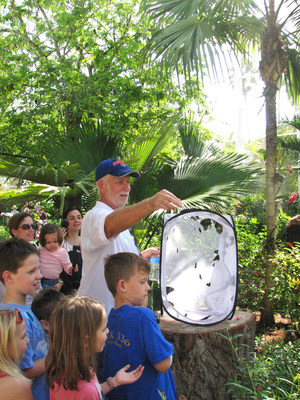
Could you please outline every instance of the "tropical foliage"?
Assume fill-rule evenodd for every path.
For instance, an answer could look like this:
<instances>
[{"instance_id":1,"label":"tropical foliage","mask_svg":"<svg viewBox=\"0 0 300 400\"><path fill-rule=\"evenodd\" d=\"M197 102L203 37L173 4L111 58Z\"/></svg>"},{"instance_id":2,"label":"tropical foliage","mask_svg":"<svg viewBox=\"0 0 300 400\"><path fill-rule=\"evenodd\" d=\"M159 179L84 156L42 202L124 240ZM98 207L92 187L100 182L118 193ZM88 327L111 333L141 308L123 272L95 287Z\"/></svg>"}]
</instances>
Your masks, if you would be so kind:
<instances>
[{"instance_id":1,"label":"tropical foliage","mask_svg":"<svg viewBox=\"0 0 300 400\"><path fill-rule=\"evenodd\" d=\"M185 71L190 75L192 71L196 73L207 74L213 79L217 79L227 65L238 52L245 52L249 42L258 37L262 27L261 23L253 15L256 9L255 1L251 0L241 2L236 0L218 1L205 0L183 1L170 1L144 0L141 8L153 19L153 35L146 48L157 57L161 57L168 66L175 68L179 62L183 63ZM225 52L223 45L227 46Z\"/></svg>"},{"instance_id":2,"label":"tropical foliage","mask_svg":"<svg viewBox=\"0 0 300 400\"><path fill-rule=\"evenodd\" d=\"M233 341L235 337L230 340L237 357L236 368L231 371L232 377L230 382L228 382L228 393L233 399L244 400L253 399L257 400L270 399L278 399L287 400L299 398L300 392L300 378L298 366L299 362L300 341L290 342L287 343L274 341L270 342L261 340L263 338L258 339L255 356L252 363L240 357L238 353L238 349L233 346Z\"/></svg>"},{"instance_id":3,"label":"tropical foliage","mask_svg":"<svg viewBox=\"0 0 300 400\"><path fill-rule=\"evenodd\" d=\"M0 123L1 154L9 157L11 162L20 157L27 164L41 161L41 157L54 142L72 139L84 119L95 119L101 121L101 126L107 135L116 135L124 140L130 137L139 135L150 125L166 118L175 110L184 109L192 99L201 107L203 96L194 83L188 93L183 89L178 89L160 67L158 63L142 64L140 53L147 39L148 31L148 19L138 14L137 1L107 2L102 0L35 2L24 0L20 4L12 0L2 0L0 16L0 45L1 53L0 68L1 72Z\"/></svg>"},{"instance_id":4,"label":"tropical foliage","mask_svg":"<svg viewBox=\"0 0 300 400\"><path fill-rule=\"evenodd\" d=\"M276 201L279 197L277 191L281 178L276 160L279 154L277 146L276 95L279 82L284 79L293 101L297 101L300 87L299 30L300 7L295 1L289 0L263 2L266 8L261 11L253 0L241 2L236 0L144 0L139 14L137 1L108 2L99 0L60 2L3 0L0 15L0 81L2 89L0 96L0 137L1 145L0 174L32 182L30 186L13 193L8 191L1 194L1 199L60 198L60 211L71 203L92 204L97 195L93 181L93 171L101 159L114 156L126 159L130 166L142 172L141 178L133 184L131 201L136 202L165 187L183 199L185 207L211 208L220 211L227 209L236 197L259 187L258 170L246 157L225 150L192 118L183 116L193 101L197 105L202 118L208 114L201 90L200 77L207 75L212 79L218 79L240 57L260 44L261 54L260 72L266 86L265 93L267 122L266 131L266 195L267 247L264 306L266 312L263 316L267 325L274 322L271 295L276 222ZM151 218L146 221L154 233L157 225ZM288 18L281 18L283 5L288 7ZM137 229L143 242L143 222ZM287 21L293 23L293 29L285 30ZM179 86L173 78L173 70L177 71ZM282 152L282 164L280 168L284 168L284 152Z\"/></svg>"},{"instance_id":5,"label":"tropical foliage","mask_svg":"<svg viewBox=\"0 0 300 400\"><path fill-rule=\"evenodd\" d=\"M266 239L266 224L261 224L251 211L250 209L242 213L234 216L237 231L239 258L239 279L238 306L243 309L249 309L253 311L260 311L263 307L264 281L265 266L268 256L264 247L264 243ZM271 260L274 270L272 277L274 284L271 290L270 297L273 302L275 312L289 317L294 321L300 321L300 284L298 276L298 272L300 267L300 251L298 243L293 244L286 242L286 223L290 217L280 212L278 220L278 231L282 230L281 239L277 241L274 256Z\"/></svg>"},{"instance_id":6,"label":"tropical foliage","mask_svg":"<svg viewBox=\"0 0 300 400\"><path fill-rule=\"evenodd\" d=\"M141 178L133 184L131 201L136 202L153 195L159 190L165 188L173 192L183 199L185 207L195 206L219 210L226 209L237 194L250 192L255 187L259 170L247 160L245 156L227 153L217 146L203 140L199 131L195 131L191 121L185 119L185 124L181 124L180 132L184 142L191 136L197 156L191 154L182 147L177 156L172 158L161 153L172 140L176 134L176 117L163 124L157 124L141 139L125 143L116 136L111 137L104 134L99 125L83 124L84 129L78 132L78 136L73 135L73 139L64 142L64 149L59 143L49 146L46 161L51 160L51 164L46 163L45 167L27 166L16 167L6 162L2 164L2 174L29 179L37 184L44 184L48 182L49 187L43 186L40 195L47 195L61 193L62 197L66 197L68 202L73 201L79 201L84 192L87 196L94 187L94 171L100 159L116 156L123 156L131 167L141 171ZM28 191L42 187L33 185L18 194L19 198L28 196ZM8 194L3 193L1 197L5 198Z\"/></svg>"},{"instance_id":7,"label":"tropical foliage","mask_svg":"<svg viewBox=\"0 0 300 400\"><path fill-rule=\"evenodd\" d=\"M269 256L266 264L264 306L261 320L261 324L274 325L273 306L269 296L273 283L271 277L273 269L270 260L274 253L276 225L276 193L278 178L276 168L277 138L276 95L280 81L285 80L289 94L293 101L299 101L300 87L300 60L299 56L300 18L300 7L294 0L284 0L276 2L272 0L264 1L264 10L259 9L255 1L218 0L220 1L200 0L189 1L143 0L144 10L158 26L154 31L152 39L148 42L147 47L152 54L163 59L169 68L175 69L178 61L182 62L189 75L195 71L198 77L198 68L213 76L217 76L232 54L238 57L246 54L247 49L254 48L259 44L261 53L260 70L261 77L265 84L264 92L266 111L266 200L267 234L266 245ZM288 14L281 13L285 6ZM286 29L289 23L292 28ZM220 60L226 61L222 65Z\"/></svg>"}]
</instances>

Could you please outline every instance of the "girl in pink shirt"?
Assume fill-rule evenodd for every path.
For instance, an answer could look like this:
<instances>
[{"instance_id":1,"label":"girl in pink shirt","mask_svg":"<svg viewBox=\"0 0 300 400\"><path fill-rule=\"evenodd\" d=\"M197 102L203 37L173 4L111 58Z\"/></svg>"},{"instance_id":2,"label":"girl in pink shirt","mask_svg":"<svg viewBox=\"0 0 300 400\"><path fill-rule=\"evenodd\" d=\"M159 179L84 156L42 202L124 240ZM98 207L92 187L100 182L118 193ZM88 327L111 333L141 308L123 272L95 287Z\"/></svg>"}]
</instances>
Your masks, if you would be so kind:
<instances>
[{"instance_id":1,"label":"girl in pink shirt","mask_svg":"<svg viewBox=\"0 0 300 400\"><path fill-rule=\"evenodd\" d=\"M40 245L39 249L40 257L40 271L43 276L41 282L42 288L51 287L58 288L59 282L59 277L63 269L64 271L70 275L72 274L72 270L73 268L67 250L61 247L63 241L63 237L61 231L56 225L52 224L45 224L42 228L39 239Z\"/></svg>"},{"instance_id":2,"label":"girl in pink shirt","mask_svg":"<svg viewBox=\"0 0 300 400\"><path fill-rule=\"evenodd\" d=\"M95 373L95 352L102 352L107 337L108 331L106 326L107 316L103 305L93 298L87 297L64 297L55 308L51 316L49 331L49 350L45 360L46 372L50 389L50 400L104 400L103 394L106 394L118 386L132 383L138 380L142 374L144 367L140 366L131 372L126 372L131 366L127 365L118 371L114 377L109 377L106 382L100 385Z\"/></svg>"}]
</instances>

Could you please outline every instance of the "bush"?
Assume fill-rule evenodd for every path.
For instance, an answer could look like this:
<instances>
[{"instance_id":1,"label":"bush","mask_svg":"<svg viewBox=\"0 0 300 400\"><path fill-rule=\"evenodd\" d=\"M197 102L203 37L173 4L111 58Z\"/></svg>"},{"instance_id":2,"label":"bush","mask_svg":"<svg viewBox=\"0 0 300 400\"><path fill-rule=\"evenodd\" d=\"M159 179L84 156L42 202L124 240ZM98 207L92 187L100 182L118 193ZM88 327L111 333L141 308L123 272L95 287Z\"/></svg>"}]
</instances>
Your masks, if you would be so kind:
<instances>
[{"instance_id":1,"label":"bush","mask_svg":"<svg viewBox=\"0 0 300 400\"><path fill-rule=\"evenodd\" d=\"M266 224L266 214L265 210L266 208L264 195L260 194L261 195L247 196L243 197L236 203L232 212L234 215L241 216L243 215L247 220L252 219L254 216L256 220L255 229L255 233L259 233Z\"/></svg>"},{"instance_id":2,"label":"bush","mask_svg":"<svg viewBox=\"0 0 300 400\"><path fill-rule=\"evenodd\" d=\"M237 368L232 373L232 379L228 384L229 388L228 391L231 395L233 399L245 400L252 399L256 399L260 400L265 399L295 399L300 397L300 381L299 366L300 342L299 340L293 343L274 342L264 342L257 340L257 350L253 360L250 362L237 356L237 349L234 349L237 359ZM230 341L232 345L232 338Z\"/></svg>"},{"instance_id":3,"label":"bush","mask_svg":"<svg viewBox=\"0 0 300 400\"><path fill-rule=\"evenodd\" d=\"M265 227L260 227L260 232L257 233L258 222L256 218L249 218L249 216L244 214L235 217L235 222L237 234L239 267L239 276L238 299L237 304L240 308L249 309L254 311L259 309L262 305L265 268L265 259L263 247L264 241L266 237L266 231Z\"/></svg>"},{"instance_id":4,"label":"bush","mask_svg":"<svg viewBox=\"0 0 300 400\"><path fill-rule=\"evenodd\" d=\"M258 310L262 307L262 303L264 291L264 282L266 258L265 259L264 245L266 237L266 227L263 225L257 233L257 219L245 214L243 214L235 217L235 221L237 233L239 265L239 282L237 306L244 309L248 309L254 311ZM299 276L300 266L300 249L299 245L292 246L284 241L277 240L275 253L273 259L274 271L272 277L275 284L271 292L275 312L288 316L295 321L299 321L300 317L300 280ZM283 232L288 217L280 212L278 218L278 228Z\"/></svg>"},{"instance_id":5,"label":"bush","mask_svg":"<svg viewBox=\"0 0 300 400\"><path fill-rule=\"evenodd\" d=\"M8 230L5 226L1 225L0 226L0 240L7 239L11 238L11 236L8 231Z\"/></svg>"},{"instance_id":6,"label":"bush","mask_svg":"<svg viewBox=\"0 0 300 400\"><path fill-rule=\"evenodd\" d=\"M295 245L283 243L279 243L273 260L274 268L273 276L272 277L275 285L272 289L271 294L274 304L275 310L284 315L289 316L293 321L300 321L300 280L299 276L300 266L300 245L295 243Z\"/></svg>"}]
</instances>

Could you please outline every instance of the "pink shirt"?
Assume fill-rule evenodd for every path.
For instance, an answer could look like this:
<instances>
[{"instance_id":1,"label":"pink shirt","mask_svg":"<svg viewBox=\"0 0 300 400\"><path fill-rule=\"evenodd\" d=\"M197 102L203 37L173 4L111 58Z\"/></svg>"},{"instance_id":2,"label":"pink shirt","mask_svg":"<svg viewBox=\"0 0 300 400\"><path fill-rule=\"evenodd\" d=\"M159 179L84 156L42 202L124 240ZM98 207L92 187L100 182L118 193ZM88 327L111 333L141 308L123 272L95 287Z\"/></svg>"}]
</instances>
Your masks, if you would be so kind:
<instances>
[{"instance_id":1,"label":"pink shirt","mask_svg":"<svg viewBox=\"0 0 300 400\"><path fill-rule=\"evenodd\" d=\"M77 391L65 390L62 384L57 390L57 386L55 383L55 388L53 389L50 388L50 400L103 400L101 393L102 393L101 387L97 378L95 374L90 382L82 380L78 381L77 387Z\"/></svg>"},{"instance_id":2,"label":"pink shirt","mask_svg":"<svg viewBox=\"0 0 300 400\"><path fill-rule=\"evenodd\" d=\"M49 251L44 247L39 247L40 261L40 271L44 278L49 279L54 279L58 278L63 268L67 274L69 269L72 265L68 253L65 249L60 247L57 251Z\"/></svg>"}]
</instances>

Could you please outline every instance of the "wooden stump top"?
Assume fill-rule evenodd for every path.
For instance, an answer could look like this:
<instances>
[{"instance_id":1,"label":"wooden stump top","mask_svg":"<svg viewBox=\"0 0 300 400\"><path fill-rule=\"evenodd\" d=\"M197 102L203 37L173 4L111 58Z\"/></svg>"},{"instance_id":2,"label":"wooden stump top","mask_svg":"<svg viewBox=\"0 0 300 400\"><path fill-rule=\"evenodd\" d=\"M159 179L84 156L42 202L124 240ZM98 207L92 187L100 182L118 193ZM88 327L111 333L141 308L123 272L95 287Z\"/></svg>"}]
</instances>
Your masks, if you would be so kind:
<instances>
[{"instance_id":1,"label":"wooden stump top","mask_svg":"<svg viewBox=\"0 0 300 400\"><path fill-rule=\"evenodd\" d=\"M178 334L202 334L225 331L233 329L242 329L246 325L254 321L256 316L253 313L244 311L235 311L233 318L230 320L226 320L217 324L212 325L208 326L198 326L184 323L176 320L165 314L161 317L159 326L162 331L169 334L175 333Z\"/></svg>"}]
</instances>

